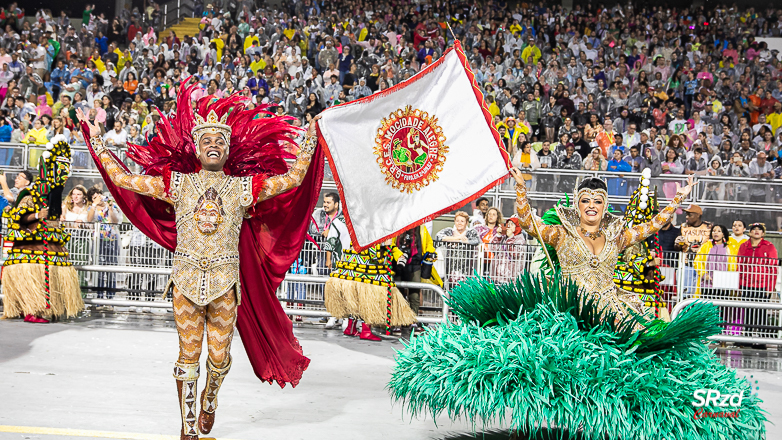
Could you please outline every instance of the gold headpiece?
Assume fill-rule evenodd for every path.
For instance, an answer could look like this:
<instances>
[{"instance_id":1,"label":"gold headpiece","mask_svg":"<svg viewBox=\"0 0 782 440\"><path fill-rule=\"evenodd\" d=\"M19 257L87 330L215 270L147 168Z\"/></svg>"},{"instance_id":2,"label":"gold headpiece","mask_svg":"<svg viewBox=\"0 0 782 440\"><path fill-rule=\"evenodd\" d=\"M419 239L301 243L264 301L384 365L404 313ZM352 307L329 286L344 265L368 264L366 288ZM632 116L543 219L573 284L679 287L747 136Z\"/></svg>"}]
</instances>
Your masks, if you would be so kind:
<instances>
[{"instance_id":1,"label":"gold headpiece","mask_svg":"<svg viewBox=\"0 0 782 440\"><path fill-rule=\"evenodd\" d=\"M602 197L604 204L608 199L608 195L606 191L602 189L595 189L583 188L577 192L575 197L574 204L577 205L582 195L586 195L591 198Z\"/></svg>"},{"instance_id":2,"label":"gold headpiece","mask_svg":"<svg viewBox=\"0 0 782 440\"><path fill-rule=\"evenodd\" d=\"M206 134L221 134L224 138L227 146L226 149L226 155L228 152L228 147L230 143L231 127L226 124L228 113L225 113L220 119L214 110L211 110L207 115L206 120L197 113L195 115L195 121L196 123L191 132L195 144L196 154L200 156L200 152L199 143L202 136Z\"/></svg>"}]
</instances>

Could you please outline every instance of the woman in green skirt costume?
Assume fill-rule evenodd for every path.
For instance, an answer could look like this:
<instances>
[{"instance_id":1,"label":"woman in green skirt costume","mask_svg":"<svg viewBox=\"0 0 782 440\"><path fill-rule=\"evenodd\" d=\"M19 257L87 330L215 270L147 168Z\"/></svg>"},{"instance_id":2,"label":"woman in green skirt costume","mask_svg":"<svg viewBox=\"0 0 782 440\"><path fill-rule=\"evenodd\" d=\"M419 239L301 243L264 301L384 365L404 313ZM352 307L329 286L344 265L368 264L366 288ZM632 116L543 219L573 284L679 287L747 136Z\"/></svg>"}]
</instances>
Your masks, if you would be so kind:
<instances>
[{"instance_id":1,"label":"woman in green skirt costume","mask_svg":"<svg viewBox=\"0 0 782 440\"><path fill-rule=\"evenodd\" d=\"M672 214L693 187L692 177L671 202L647 223L627 227L622 218L608 213L606 184L598 179L586 179L575 189L575 208L556 207L560 225L544 225L531 211L521 173L513 169L517 193L516 207L522 228L553 249L559 267L549 276L521 273L515 281L500 286L482 278L470 278L455 288L446 300L461 322L442 325L414 339L398 353L389 388L395 400L402 401L413 415L425 413L509 426L513 436L535 438L544 432L562 439L714 440L765 439L765 416L748 382L720 363L704 341L721 330L719 315L715 306L699 302L685 309L673 322L646 318L639 296L617 288L612 277L620 251L653 235L671 219ZM741 396L739 407L719 407L720 401L701 404L697 396L705 390Z\"/></svg>"}]
</instances>

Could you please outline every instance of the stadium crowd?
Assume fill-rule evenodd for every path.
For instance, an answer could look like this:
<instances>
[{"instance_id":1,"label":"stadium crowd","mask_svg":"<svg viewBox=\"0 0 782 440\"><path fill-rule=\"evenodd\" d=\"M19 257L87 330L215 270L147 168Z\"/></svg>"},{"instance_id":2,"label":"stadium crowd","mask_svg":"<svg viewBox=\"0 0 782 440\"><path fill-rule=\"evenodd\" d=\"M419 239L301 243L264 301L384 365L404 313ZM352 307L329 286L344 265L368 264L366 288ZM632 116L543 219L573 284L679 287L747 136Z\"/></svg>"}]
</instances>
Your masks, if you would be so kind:
<instances>
[{"instance_id":1,"label":"stadium crowd","mask_svg":"<svg viewBox=\"0 0 782 440\"><path fill-rule=\"evenodd\" d=\"M681 10L654 7L635 10L631 5L606 8L592 4L567 12L558 6L525 4L510 9L505 2L459 2L421 1L410 4L359 2L313 2L306 0L285 5L284 11L255 9L251 3L206 4L198 35L160 34L148 26L153 10L124 12L110 21L88 4L77 31L64 11L57 18L49 10L39 10L32 21L24 19L24 12L15 2L0 13L0 95L6 128L0 131L0 141L43 143L55 133L72 131L75 108L83 108L106 126L108 141L120 146L126 141L141 142L153 130L154 106L167 115L175 112L174 98L177 84L193 74L201 83L205 94L245 93L256 104L269 104L275 112L291 115L305 122L324 108L379 92L410 77L440 57L455 35L461 42L511 155L525 167L608 170L629 164L633 171L648 164L656 173L703 174L774 177L782 123L782 86L779 57L756 38L779 35L782 11L726 8Z\"/></svg>"},{"instance_id":2,"label":"stadium crowd","mask_svg":"<svg viewBox=\"0 0 782 440\"><path fill-rule=\"evenodd\" d=\"M608 8L590 3L565 12L561 5L527 4L511 7L503 1L451 2L424 0L413 3L317 2L306 0L286 4L283 11L256 8L251 2L196 5L201 21L198 36L154 31L160 6L124 12L110 21L89 4L77 24L63 11L57 17L48 10L39 10L31 21L16 2L0 12L0 113L0 141L42 144L59 132L78 145L84 142L74 130L75 108L81 108L107 127L106 141L121 148L126 141L141 143L154 132L155 107L168 116L176 112L174 99L178 84L191 75L200 81L204 94L244 93L257 105L268 104L275 113L291 115L302 124L327 107L373 94L397 84L438 59L458 37L515 164L530 171L539 168L627 172L650 167L655 176L672 174L780 178L778 146L782 140L782 86L779 56L758 38L779 36L782 10L695 9L635 8L631 5ZM714 197L760 202L782 200L782 193L762 186L712 185ZM632 182L617 178L611 194L625 195ZM551 179L544 181L539 189L557 191ZM568 179L557 179L563 188L572 184ZM664 184L666 195L675 188Z\"/></svg>"}]
</instances>

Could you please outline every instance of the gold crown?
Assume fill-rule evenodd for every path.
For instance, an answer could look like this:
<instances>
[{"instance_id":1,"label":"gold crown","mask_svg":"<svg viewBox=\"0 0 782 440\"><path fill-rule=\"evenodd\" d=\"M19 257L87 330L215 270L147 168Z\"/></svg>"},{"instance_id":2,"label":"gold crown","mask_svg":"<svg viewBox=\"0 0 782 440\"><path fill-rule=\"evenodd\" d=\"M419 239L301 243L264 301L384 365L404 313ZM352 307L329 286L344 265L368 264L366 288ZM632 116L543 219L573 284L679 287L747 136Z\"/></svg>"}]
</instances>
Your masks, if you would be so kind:
<instances>
[{"instance_id":1,"label":"gold crown","mask_svg":"<svg viewBox=\"0 0 782 440\"><path fill-rule=\"evenodd\" d=\"M605 203L608 199L608 195L606 191L602 189L594 189L584 188L577 191L575 195L576 196L574 201L577 206L578 202L583 195L587 195L590 198L601 197Z\"/></svg>"},{"instance_id":2,"label":"gold crown","mask_svg":"<svg viewBox=\"0 0 782 440\"><path fill-rule=\"evenodd\" d=\"M200 150L199 145L201 137L206 134L220 134L224 137L227 146L230 143L231 127L226 124L228 113L225 113L220 119L214 110L211 110L207 115L206 120L197 113L195 115L195 121L196 123L191 132L195 145L197 155L200 155Z\"/></svg>"}]
</instances>

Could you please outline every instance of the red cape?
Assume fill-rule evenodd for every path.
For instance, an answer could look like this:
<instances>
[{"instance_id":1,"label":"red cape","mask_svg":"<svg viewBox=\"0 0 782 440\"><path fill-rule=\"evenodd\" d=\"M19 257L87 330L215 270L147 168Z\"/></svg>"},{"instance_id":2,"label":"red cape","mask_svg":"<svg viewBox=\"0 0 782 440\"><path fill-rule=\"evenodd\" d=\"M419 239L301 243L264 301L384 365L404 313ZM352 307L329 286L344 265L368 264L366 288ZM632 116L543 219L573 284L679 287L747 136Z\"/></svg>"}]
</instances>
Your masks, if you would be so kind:
<instances>
[{"instance_id":1,"label":"red cape","mask_svg":"<svg viewBox=\"0 0 782 440\"><path fill-rule=\"evenodd\" d=\"M307 174L299 187L258 204L252 209L253 218L243 220L239 241L241 291L241 304L238 309L237 324L241 338L256 376L263 381L276 382L283 388L287 382L296 387L310 361L302 352L301 346L293 334L291 321L284 312L275 293L288 270L299 254L305 238L311 214L319 197L323 177L324 155L321 147L317 147ZM165 202L118 187L111 182L96 155L90 150L106 185L122 211L132 224L153 240L170 251L175 251L177 236L173 207Z\"/></svg>"}]
</instances>

